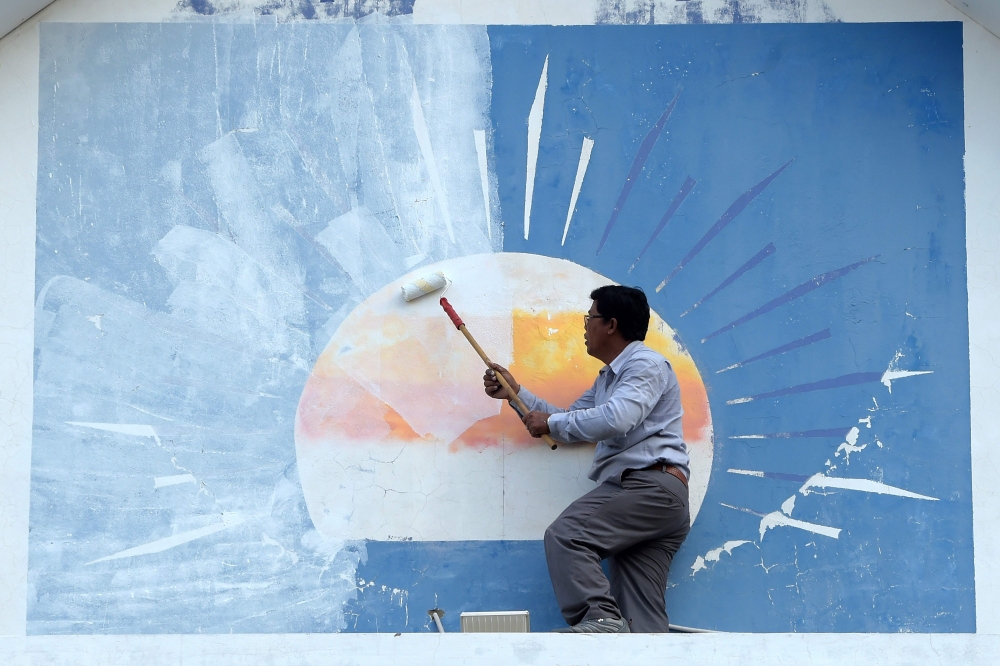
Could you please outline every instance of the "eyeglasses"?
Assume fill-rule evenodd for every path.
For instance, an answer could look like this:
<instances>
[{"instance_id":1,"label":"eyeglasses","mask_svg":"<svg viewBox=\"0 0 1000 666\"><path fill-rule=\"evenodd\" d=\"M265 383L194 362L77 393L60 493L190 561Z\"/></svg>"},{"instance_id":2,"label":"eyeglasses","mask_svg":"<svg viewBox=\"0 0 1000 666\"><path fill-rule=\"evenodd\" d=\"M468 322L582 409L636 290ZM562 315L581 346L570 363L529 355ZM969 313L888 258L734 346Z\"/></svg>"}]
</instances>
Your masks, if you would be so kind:
<instances>
[{"instance_id":1,"label":"eyeglasses","mask_svg":"<svg viewBox=\"0 0 1000 666\"><path fill-rule=\"evenodd\" d=\"M590 319L606 319L606 317L599 315L590 315L589 313L584 315L584 324L586 328L589 323Z\"/></svg>"}]
</instances>

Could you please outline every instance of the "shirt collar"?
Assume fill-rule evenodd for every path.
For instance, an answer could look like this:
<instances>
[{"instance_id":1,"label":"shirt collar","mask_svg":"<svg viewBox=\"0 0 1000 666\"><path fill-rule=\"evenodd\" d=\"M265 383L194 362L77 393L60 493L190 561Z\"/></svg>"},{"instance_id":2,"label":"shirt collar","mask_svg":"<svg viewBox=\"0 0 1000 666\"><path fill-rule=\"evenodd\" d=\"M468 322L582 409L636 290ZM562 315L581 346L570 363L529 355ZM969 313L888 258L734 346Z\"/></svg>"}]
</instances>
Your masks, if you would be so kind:
<instances>
[{"instance_id":1,"label":"shirt collar","mask_svg":"<svg viewBox=\"0 0 1000 666\"><path fill-rule=\"evenodd\" d=\"M631 357L638 349L644 346L642 341L636 340L627 345L617 357L601 371L602 373L609 369L616 375L620 372L621 368Z\"/></svg>"}]
</instances>

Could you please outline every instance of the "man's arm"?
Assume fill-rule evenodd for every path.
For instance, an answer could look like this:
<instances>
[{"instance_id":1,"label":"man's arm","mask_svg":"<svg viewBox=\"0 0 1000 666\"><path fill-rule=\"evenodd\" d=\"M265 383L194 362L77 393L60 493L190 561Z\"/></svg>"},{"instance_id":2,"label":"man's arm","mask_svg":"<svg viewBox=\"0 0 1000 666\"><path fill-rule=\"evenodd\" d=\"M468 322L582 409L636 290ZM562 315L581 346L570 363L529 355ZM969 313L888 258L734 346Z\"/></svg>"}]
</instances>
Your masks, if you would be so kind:
<instances>
[{"instance_id":1,"label":"man's arm","mask_svg":"<svg viewBox=\"0 0 1000 666\"><path fill-rule=\"evenodd\" d=\"M487 395L497 399L506 399L508 403L519 415L530 433L535 437L539 437L543 434L551 434L546 420L553 414L566 412L567 410L556 406L535 395L518 383L506 368L494 363L484 376L484 388ZM502 374L517 396L530 411L526 414L521 414L512 401L505 388L502 387L496 377L497 371ZM593 386L571 405L570 410L584 409L594 407L595 403L595 390ZM564 444L590 440L578 440L563 439Z\"/></svg>"},{"instance_id":2,"label":"man's arm","mask_svg":"<svg viewBox=\"0 0 1000 666\"><path fill-rule=\"evenodd\" d=\"M518 395L530 410L528 414L522 415L522 421L531 434L535 437L539 437L543 434L548 434L558 441L565 443L576 443L588 440L564 439L554 435L548 423L552 415L566 413L568 410L555 406L536 396L522 386ZM590 387L569 409L570 411L594 406L594 388Z\"/></svg>"},{"instance_id":3,"label":"man's arm","mask_svg":"<svg viewBox=\"0 0 1000 666\"><path fill-rule=\"evenodd\" d=\"M563 441L590 441L595 442L620 437L635 427L647 417L662 394L666 381L657 361L643 359L624 367L621 381L615 386L608 401L601 405L554 413L548 419L548 427L553 438Z\"/></svg>"},{"instance_id":4,"label":"man's arm","mask_svg":"<svg viewBox=\"0 0 1000 666\"><path fill-rule=\"evenodd\" d=\"M526 387L521 386L518 395L530 411L538 411L553 414L593 407L595 405L594 398L595 392L593 386L589 389L576 401L569 408L569 410L556 406L533 394Z\"/></svg>"}]
</instances>

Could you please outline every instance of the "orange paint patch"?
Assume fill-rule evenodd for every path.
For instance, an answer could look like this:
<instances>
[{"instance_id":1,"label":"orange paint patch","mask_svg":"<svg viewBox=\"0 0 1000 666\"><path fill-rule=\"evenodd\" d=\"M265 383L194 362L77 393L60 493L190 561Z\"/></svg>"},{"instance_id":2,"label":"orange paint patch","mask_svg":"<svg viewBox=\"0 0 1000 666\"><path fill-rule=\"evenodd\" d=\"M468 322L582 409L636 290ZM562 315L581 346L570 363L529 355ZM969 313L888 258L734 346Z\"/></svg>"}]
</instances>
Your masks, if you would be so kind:
<instances>
[{"instance_id":1,"label":"orange paint patch","mask_svg":"<svg viewBox=\"0 0 1000 666\"><path fill-rule=\"evenodd\" d=\"M538 396L556 406L567 408L589 388L604 364L587 354L583 334L583 313L531 313L514 310L514 360L508 368L518 381ZM646 345L664 355L670 362L677 376L682 398L684 438L690 442L706 438L710 417L707 393L693 360L680 349L672 337L660 330L661 320L654 316L645 341ZM486 446L497 444L503 437L508 445L531 446L539 442L528 434L514 411L505 404L500 415L479 421L463 433L451 446L465 445L480 450Z\"/></svg>"},{"instance_id":2,"label":"orange paint patch","mask_svg":"<svg viewBox=\"0 0 1000 666\"><path fill-rule=\"evenodd\" d=\"M333 359L334 354L350 356L351 350L327 350L319 358L302 394L297 417L297 432L304 442L319 444L325 441L416 441L424 439L392 408L351 377ZM531 312L515 310L513 314L513 359L509 368L519 382L552 404L566 408L591 386L603 363L587 355L583 335L583 312ZM447 326L432 320L423 324L429 329L417 332L391 317L381 320L382 326L362 336L379 336L379 357L370 361L379 364L378 380L397 386L410 384L414 401L434 390L435 366L429 360L472 351L455 349L456 344L467 345L449 334ZM710 420L707 392L692 359L680 349L661 320L654 315L645 343L665 356L671 363L679 381L684 411L683 424L685 441L691 442L706 439ZM503 443L520 447L539 444L525 430L515 413L504 403L499 415L479 419L450 444L452 451L466 446L478 450ZM479 375L468 377L468 396L483 390ZM439 415L443 420L463 410L461 399Z\"/></svg>"},{"instance_id":3,"label":"orange paint patch","mask_svg":"<svg viewBox=\"0 0 1000 666\"><path fill-rule=\"evenodd\" d=\"M307 382L299 404L296 427L297 433L307 442L331 439L374 441L389 439L396 441L413 441L422 439L399 414L343 372L333 372L333 376L323 377L312 374Z\"/></svg>"}]
</instances>

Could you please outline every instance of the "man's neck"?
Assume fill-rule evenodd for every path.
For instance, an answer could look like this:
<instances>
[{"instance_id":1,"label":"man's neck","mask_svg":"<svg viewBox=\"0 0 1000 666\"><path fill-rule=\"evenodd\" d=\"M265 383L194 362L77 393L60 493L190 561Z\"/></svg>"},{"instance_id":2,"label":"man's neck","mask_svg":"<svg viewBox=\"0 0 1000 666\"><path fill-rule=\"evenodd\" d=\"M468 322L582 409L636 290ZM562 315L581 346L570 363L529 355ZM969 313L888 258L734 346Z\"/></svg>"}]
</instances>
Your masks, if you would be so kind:
<instances>
[{"instance_id":1,"label":"man's neck","mask_svg":"<svg viewBox=\"0 0 1000 666\"><path fill-rule=\"evenodd\" d=\"M607 348L600 350L596 357L607 365L610 365L624 350L632 342L618 336L609 341Z\"/></svg>"}]
</instances>

